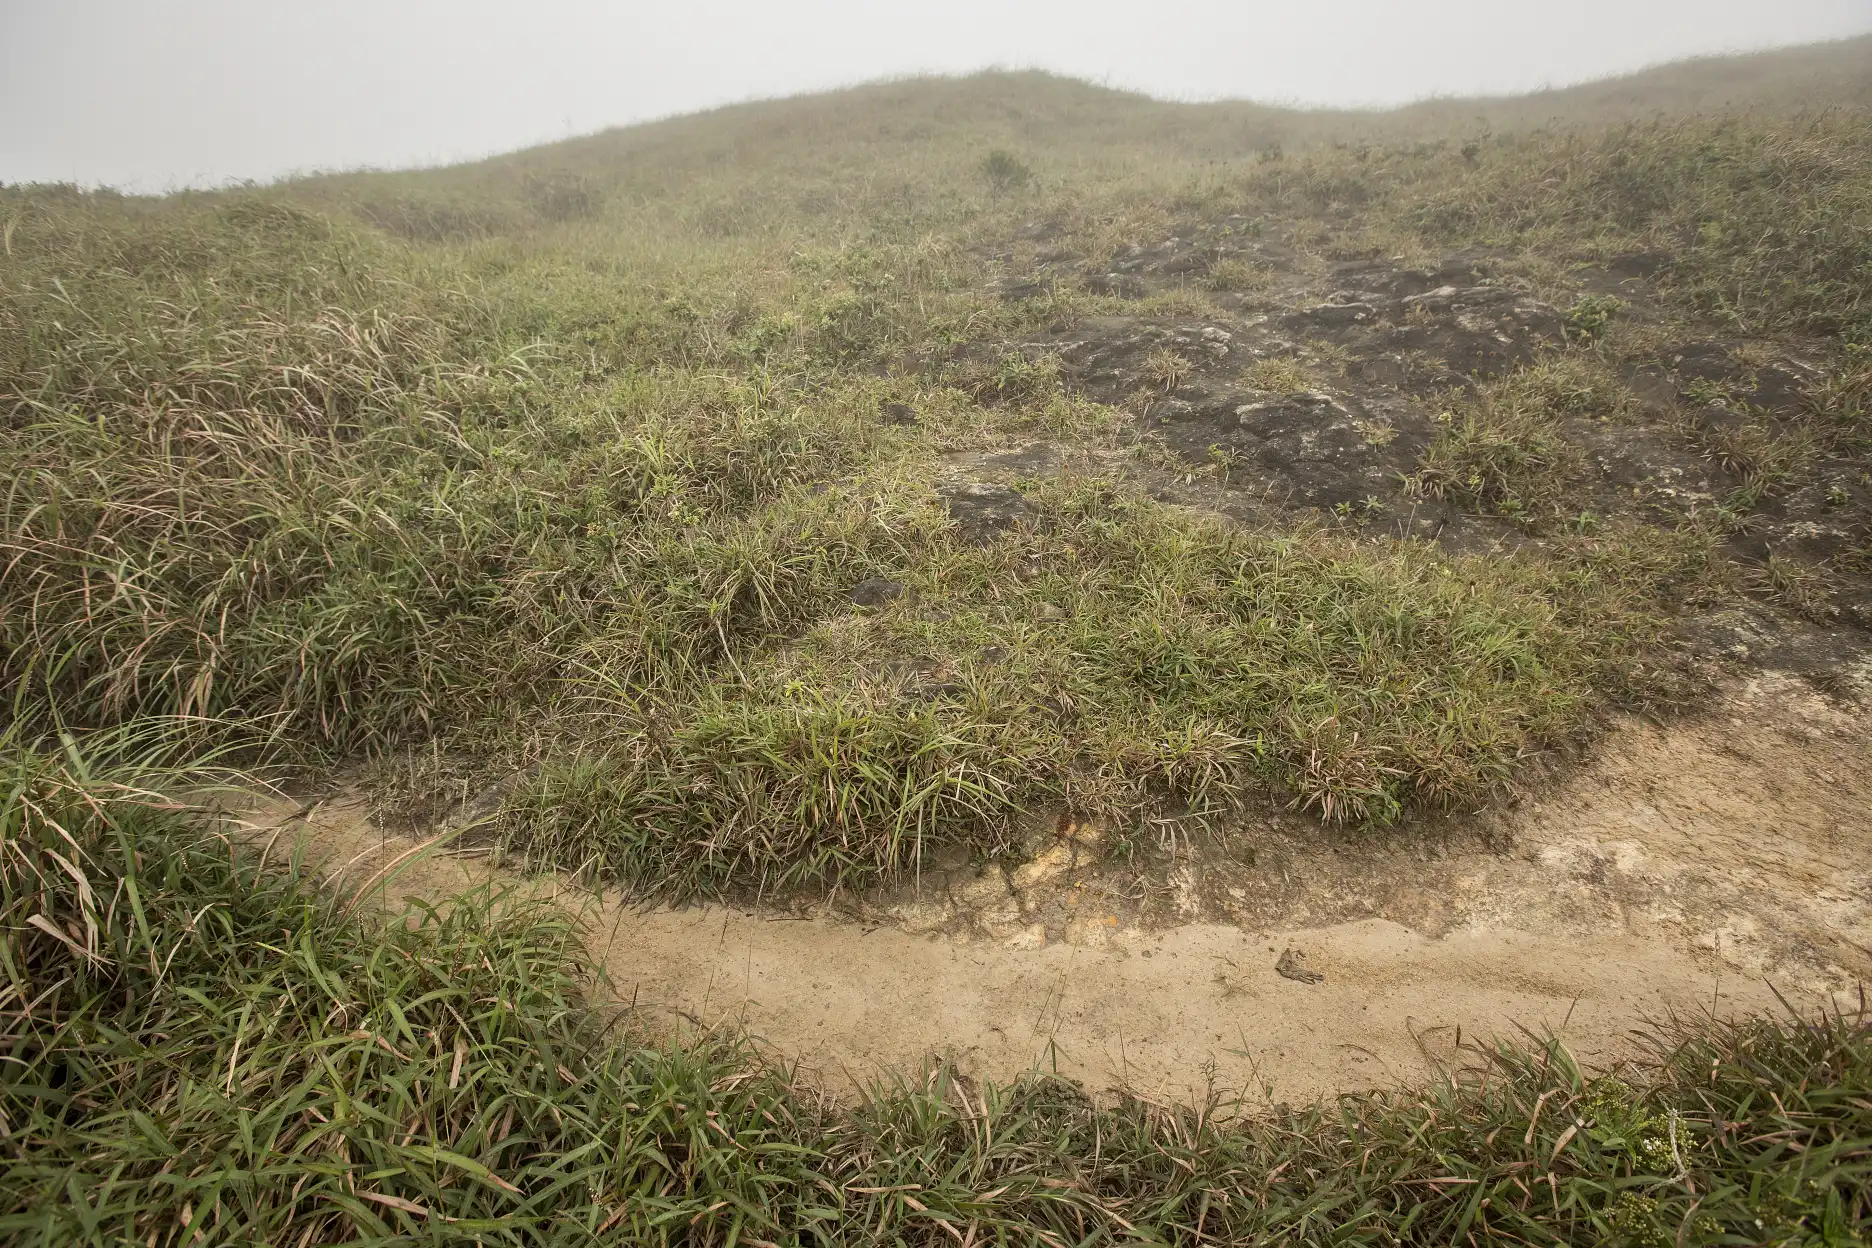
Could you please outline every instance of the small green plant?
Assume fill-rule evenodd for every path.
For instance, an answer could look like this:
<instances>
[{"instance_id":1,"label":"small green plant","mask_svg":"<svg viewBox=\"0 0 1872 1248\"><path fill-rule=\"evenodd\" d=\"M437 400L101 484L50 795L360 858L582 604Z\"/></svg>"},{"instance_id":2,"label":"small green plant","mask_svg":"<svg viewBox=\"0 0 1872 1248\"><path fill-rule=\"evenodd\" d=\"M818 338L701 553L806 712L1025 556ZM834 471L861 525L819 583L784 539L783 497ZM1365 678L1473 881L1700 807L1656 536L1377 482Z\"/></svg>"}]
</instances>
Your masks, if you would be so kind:
<instances>
[{"instance_id":1,"label":"small green plant","mask_svg":"<svg viewBox=\"0 0 1872 1248\"><path fill-rule=\"evenodd\" d=\"M1565 319L1565 332L1569 339L1585 342L1593 341L1603 336L1617 318L1626 311L1626 303L1612 296L1586 295L1578 300L1568 309Z\"/></svg>"},{"instance_id":2,"label":"small green plant","mask_svg":"<svg viewBox=\"0 0 1872 1248\"><path fill-rule=\"evenodd\" d=\"M1770 553L1764 561L1746 570L1744 581L1753 590L1816 623L1829 624L1838 617L1839 609L1835 603L1833 578L1822 568L1776 553Z\"/></svg>"},{"instance_id":3,"label":"small green plant","mask_svg":"<svg viewBox=\"0 0 1872 1248\"><path fill-rule=\"evenodd\" d=\"M1577 469L1577 452L1560 433L1552 414L1537 405L1485 400L1441 416L1442 431L1425 451L1408 485L1416 492L1489 509L1506 516L1524 517Z\"/></svg>"},{"instance_id":4,"label":"small green plant","mask_svg":"<svg viewBox=\"0 0 1872 1248\"><path fill-rule=\"evenodd\" d=\"M1027 188L1034 180L1034 173L1031 167L1006 150L996 149L989 152L981 161L980 172L996 195L1007 195Z\"/></svg>"},{"instance_id":5,"label":"small green plant","mask_svg":"<svg viewBox=\"0 0 1872 1248\"><path fill-rule=\"evenodd\" d=\"M1256 361L1243 372L1242 381L1253 388L1280 395L1290 395L1311 392L1317 388L1317 380L1300 360L1283 356L1269 356Z\"/></svg>"},{"instance_id":6,"label":"small green plant","mask_svg":"<svg viewBox=\"0 0 1872 1248\"><path fill-rule=\"evenodd\" d=\"M1241 258L1229 257L1220 260L1209 267L1202 279L1203 288L1216 292L1251 292L1266 289L1273 280L1274 272L1270 266Z\"/></svg>"},{"instance_id":7,"label":"small green plant","mask_svg":"<svg viewBox=\"0 0 1872 1248\"><path fill-rule=\"evenodd\" d=\"M1692 405L1725 409L1741 406L1736 388L1720 380L1700 378L1689 378L1681 387L1682 397Z\"/></svg>"}]
</instances>

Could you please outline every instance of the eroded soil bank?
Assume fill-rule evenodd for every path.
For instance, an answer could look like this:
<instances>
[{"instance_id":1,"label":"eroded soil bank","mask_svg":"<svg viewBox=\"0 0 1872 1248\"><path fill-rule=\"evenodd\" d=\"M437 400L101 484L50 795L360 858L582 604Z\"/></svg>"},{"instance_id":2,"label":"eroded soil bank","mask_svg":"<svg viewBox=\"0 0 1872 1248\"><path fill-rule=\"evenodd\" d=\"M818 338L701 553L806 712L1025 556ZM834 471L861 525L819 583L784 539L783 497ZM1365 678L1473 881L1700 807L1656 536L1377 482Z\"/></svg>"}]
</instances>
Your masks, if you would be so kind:
<instances>
[{"instance_id":1,"label":"eroded soil bank","mask_svg":"<svg viewBox=\"0 0 1872 1248\"><path fill-rule=\"evenodd\" d=\"M1581 1058L1606 1063L1634 1050L1634 1030L1666 1015L1765 1011L1851 1000L1872 972L1872 742L1864 704L1771 672L1730 688L1712 714L1666 727L1633 721L1616 728L1586 764L1507 810L1376 837L1274 817L1220 836L1163 834L1158 845L1121 852L1134 831L1047 824L1024 863L958 864L896 894L754 910L717 905L647 909L550 879L535 881L588 908L591 957L615 994L657 1027L736 1026L828 1086L850 1086L945 1055L971 1073L1005 1080L1040 1065L1102 1089L1121 1083L1149 1096L1189 1095L1212 1077L1222 1089L1285 1101L1427 1077L1458 1057L1458 1044L1524 1029L1557 1032ZM357 794L338 792L311 803L276 801L249 818L258 836L292 836L342 891L439 898L498 875L489 860L376 828Z\"/></svg>"}]
</instances>

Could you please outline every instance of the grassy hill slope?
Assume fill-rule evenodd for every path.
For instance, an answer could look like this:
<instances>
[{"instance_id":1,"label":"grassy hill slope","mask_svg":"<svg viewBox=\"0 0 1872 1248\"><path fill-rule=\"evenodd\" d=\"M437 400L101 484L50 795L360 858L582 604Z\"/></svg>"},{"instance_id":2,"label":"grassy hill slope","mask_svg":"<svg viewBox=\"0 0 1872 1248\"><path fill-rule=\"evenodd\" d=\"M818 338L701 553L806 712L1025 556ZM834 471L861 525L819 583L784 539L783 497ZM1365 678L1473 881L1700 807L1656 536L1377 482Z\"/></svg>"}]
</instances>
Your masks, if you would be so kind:
<instances>
[{"instance_id":1,"label":"grassy hill slope","mask_svg":"<svg viewBox=\"0 0 1872 1248\"><path fill-rule=\"evenodd\" d=\"M26 722L88 728L177 714L310 766L366 755L398 768L414 809L503 780L512 843L666 888L889 878L943 843L1000 853L1023 813L1054 807L1119 819L1154 806L1225 810L1263 793L1337 819L1382 820L1494 792L1526 757L1588 734L1606 707L1669 697L1682 681L1655 648L1673 614L1746 581L1821 619L1854 569L1862 400L1871 189L1865 109L1729 114L1430 142L1365 139L1283 152L1245 125L1330 132L1345 120L1232 105L1170 106L1034 74L907 82L654 124L451 170L354 176L145 202L51 188L8 189L0 390L6 396L5 673ZM1757 372L1783 341L1804 353L1796 417L1755 414L1736 369L1680 382L1734 417L1700 433L1686 399L1644 416L1634 395L1645 361L1695 328L1753 334ZM1709 506L1626 505L1562 425L1581 414L1641 424L1682 471L1728 474ZM1444 305L1334 289L1345 268L1463 250L1464 299L1515 303L1515 338ZM1845 537L1807 561L1745 548L1772 498L1801 487ZM952 480L958 457L1042 442L1083 458L1011 483ZM1295 455L1341 483L1315 503L1239 524L1246 487L1293 493ZM1066 339L1119 325L1140 358L1087 381ZM1578 269L1641 257L1646 278L1632 305L1581 288ZM1365 430L1331 464L1278 449L1322 419ZM1301 305L1324 296L1408 346L1374 353ZM1865 41L1760 61L1760 82L1867 57ZM1693 66L1625 82L1620 98L1669 99L1710 76ZM1159 427L1197 407L1225 418L1215 441ZM1196 474L1237 492L1197 508L1170 504ZM1380 393L1358 380L1380 355L1402 371ZM1404 532L1427 505L1446 518L1429 542ZM1599 116L1608 87L1554 95ZM1169 233L1177 261L1159 275L1145 248ZM1257 401L1282 428L1236 433ZM1408 113L1358 119L1366 134L1408 123ZM1212 164L1227 140L1258 156ZM1396 270L1364 282L1432 282Z\"/></svg>"},{"instance_id":2,"label":"grassy hill slope","mask_svg":"<svg viewBox=\"0 0 1872 1248\"><path fill-rule=\"evenodd\" d=\"M586 1007L564 919L468 904L384 930L210 839L159 794L199 783L204 756L320 779L347 768L412 820L471 814L506 848L662 895L888 882L937 851L1018 858L1023 819L1189 815L1226 838L1235 812L1270 799L1350 822L1395 821L1498 795L1534 757L1589 739L1617 707L1672 708L1730 665L1781 663L1844 691L1872 624L1872 119L1864 42L1688 65L1518 101L1439 102L1375 116L1161 103L1034 74L911 81L674 119L440 171L349 174L150 201L56 187L0 188L0 684L11 696L0 769L0 1229L20 1243L819 1242L1850 1243L1867 1234L1867 1046L1862 1019L1671 1037L1640 1085L1582 1076L1558 1045L1498 1053L1487 1083L1239 1119L1228 1105L1099 1107L1056 1081L974 1089L943 1074L840 1109L732 1047L632 1048Z\"/></svg>"}]
</instances>

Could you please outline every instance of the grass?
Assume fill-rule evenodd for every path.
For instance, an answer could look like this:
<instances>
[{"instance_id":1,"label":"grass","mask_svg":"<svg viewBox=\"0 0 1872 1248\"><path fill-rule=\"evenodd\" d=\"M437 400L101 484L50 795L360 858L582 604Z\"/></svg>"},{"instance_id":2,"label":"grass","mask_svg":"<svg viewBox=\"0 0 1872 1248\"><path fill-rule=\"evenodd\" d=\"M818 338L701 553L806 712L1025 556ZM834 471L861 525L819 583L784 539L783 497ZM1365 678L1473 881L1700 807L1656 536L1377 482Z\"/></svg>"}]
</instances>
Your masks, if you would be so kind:
<instances>
[{"instance_id":1,"label":"grass","mask_svg":"<svg viewBox=\"0 0 1872 1248\"><path fill-rule=\"evenodd\" d=\"M1121 819L1152 808L1219 810L1270 795L1331 820L1381 822L1499 792L1528 757L1593 733L1607 710L1681 694L1665 645L1671 616L1735 586L1830 621L1837 586L1868 562L1856 491L1870 481L1872 145L1861 40L1509 101L1429 104L1378 117L1160 103L1031 74L901 83L676 119L447 170L334 177L150 201L59 187L0 188L0 677L12 696L0 763L0 1231L17 1244L407 1243L1860 1243L1871 1229L1872 1041L1862 1016L1658 1027L1648 1061L1596 1077L1541 1037L1483 1052L1451 1082L1288 1109L1223 1088L1201 1105L1101 1104L1054 1078L983 1087L940 1067L834 1104L726 1035L658 1046L592 1003L576 917L485 893L387 919L323 891L295 864L237 847L169 794L217 781L216 766L367 767L388 801L419 815L492 791L505 845L664 895L889 881L939 847L1006 848L1018 816L1046 806ZM1224 297L1266 297L1278 269L1235 257L1131 304L1073 281L1192 226L1220 220L1236 239L1286 239L1319 264L1480 248L1567 312L1565 344L1524 368L1453 391L1411 484L1464 508L1511 518L1532 538L1509 559L1352 535L1303 517L1252 531L1158 501L1112 464L1152 460L1127 412L1090 401L1034 339L1099 315L1210 318ZM1687 333L1790 344L1824 369L1800 412L1761 413L1727 390L1706 396L1736 419L1672 433L1744 483L1720 503L1681 515L1583 510L1582 422L1640 422L1632 378ZM1074 451L1066 471L1017 484L1017 522L987 534L949 513L940 458L1037 439ZM1774 550L1739 576L1722 563L1755 514L1818 491L1848 543L1827 567ZM1332 387L1331 353L1256 363L1245 382L1282 395ZM1653 276L1641 300L1564 293L1575 269L1634 263ZM1145 364L1149 400L1187 383L1199 364L1167 349ZM905 591L861 606L851 591L880 579Z\"/></svg>"},{"instance_id":2,"label":"grass","mask_svg":"<svg viewBox=\"0 0 1872 1248\"><path fill-rule=\"evenodd\" d=\"M559 288L547 283L514 308L489 289L433 307L439 280L399 246L286 205L189 208L134 276L120 249L156 244L107 204L54 213L31 200L15 247L64 262L95 252L94 268L38 287L6 442L13 484L6 503L7 671L30 721L91 729L157 715L239 724L306 764L440 743L493 776L532 766L509 827L518 842L558 863L600 860L625 879L694 887L871 881L910 867L924 847L964 840L992 847L1016 811L1050 801L1116 814L1155 800L1200 804L1272 791L1331 818L1382 819L1489 791L1522 756L1586 728L1601 678L1629 659L1648 629L1629 594L1543 569L1356 547L1317 536L1253 538L1177 514L1097 475L1030 493L1031 524L979 548L943 512L928 480L932 450L1028 426L1109 441L1111 414L1065 396L1056 373L1004 364L974 394L913 375L877 378L869 362L913 335L893 281L917 281L917 255L862 249L795 261L810 278L795 304L705 333L710 315L659 306L706 359L666 364L663 338L636 346L637 320L605 349L648 357L620 364L520 336ZM893 695L866 675L895 660L938 666L965 682L964 693L937 701ZM919 612L863 614L844 595L879 575L917 587ZM924 413L913 431L886 425L879 406L898 394ZM1065 622L1036 627L1042 606Z\"/></svg>"},{"instance_id":3,"label":"grass","mask_svg":"<svg viewBox=\"0 0 1872 1248\"><path fill-rule=\"evenodd\" d=\"M1567 418L1608 421L1620 418L1625 395L1614 377L1589 357L1561 356L1477 387L1473 394L1452 396L1451 409L1442 415L1443 430L1425 451L1411 486L1417 491L1510 516L1530 518L1565 510L1566 488L1583 474L1582 454L1563 429Z\"/></svg>"},{"instance_id":4,"label":"grass","mask_svg":"<svg viewBox=\"0 0 1872 1248\"><path fill-rule=\"evenodd\" d=\"M442 1243L1409 1243L1846 1244L1872 1231L1872 1037L1859 1016L1658 1028L1651 1057L1614 1075L1587 1076L1556 1041L1476 1050L1466 1074L1423 1091L1351 1096L1307 1108L1255 1107L1220 1089L1205 1103L1178 1109L1131 1098L1101 1107L1070 1085L1038 1074L1008 1087L979 1086L940 1066L841 1104L823 1099L724 1035L660 1049L586 1002L576 922L555 911L483 894L397 917L353 910L276 856L233 848L160 793L192 779L152 764L39 747L13 733L5 742L0 873L0 1233L16 1245Z\"/></svg>"},{"instance_id":5,"label":"grass","mask_svg":"<svg viewBox=\"0 0 1872 1248\"><path fill-rule=\"evenodd\" d=\"M839 612L780 644L750 650L697 696L633 700L629 667L610 677L602 659L588 671L610 694L569 713L590 720L579 739L644 743L544 760L510 799L524 843L559 864L579 864L595 851L608 871L640 885L697 875L707 883L754 880L766 888L891 877L925 850L968 834L998 849L1019 813L1050 805L1115 817L1164 801L1218 810L1272 787L1328 818L1393 819L1408 802L1431 806L1499 783L1533 742L1563 738L1589 721L1593 679L1641 649L1630 632L1588 637L1584 623L1625 613L1610 582L1567 585L1538 569L1504 571L1407 547L1380 555L1318 533L1271 540L1167 512L1095 478L1034 488L1032 529L984 548L947 545L890 570L941 616L916 606Z\"/></svg>"},{"instance_id":6,"label":"grass","mask_svg":"<svg viewBox=\"0 0 1872 1248\"><path fill-rule=\"evenodd\" d=\"M1549 264L1668 247L1660 295L1678 315L1848 338L1857 333L1869 196L1862 111L1651 121L1606 131L1518 129L1462 146L1407 138L1407 117L1361 119L1368 140L1306 147L1314 115L1253 114L1288 139L1278 158L1230 112L1156 107L1051 79L920 83L677 121L446 171L327 177L266 189L139 200L53 187L0 189L7 241L0 315L0 449L10 485L0 510L0 669L29 725L90 731L162 716L232 726L276 760L311 769L373 759L418 805L520 773L499 830L516 848L676 891L887 880L938 844L996 849L1016 811L1050 803L1120 817L1150 805L1226 806L1266 794L1336 820L1383 821L1497 792L1526 757L1589 733L1606 708L1661 696L1654 645L1682 574L1581 541L1493 561L1292 531L1248 537L1163 506L1093 461L1027 493L1028 522L982 546L943 510L935 456L1043 435L1090 451L1125 449L1128 416L1074 393L1055 358L1018 349L1022 337L1107 309L1112 300L1054 282L1043 299L1002 300L991 278L1034 257L1037 221L1057 252L1107 258L1214 213L1246 237L1299 220L1325 256L1489 243ZM1625 311L1580 304L1572 352L1463 398L1415 477L1420 489L1539 525L1573 516L1566 419L1620 412L1619 362L1652 332ZM1806 452L1779 428L1748 447L1766 489ZM846 594L880 576L915 587L915 606L861 611ZM1248 380L1282 394L1321 385L1310 365L1270 358ZM1842 382L1824 446L1856 446L1859 404ZM1163 350L1145 368L1153 393L1177 387L1194 365ZM1119 142L1118 116L1184 136L1168 149ZM1206 315L1195 290L1152 296L1154 315ZM975 115L993 99L1028 119L1012 133ZM906 666L940 674L914 689L879 674ZM1249 159L1210 164L1226 132ZM907 149L902 128L944 116ZM1783 567L1773 592L1812 580Z\"/></svg>"},{"instance_id":7,"label":"grass","mask_svg":"<svg viewBox=\"0 0 1872 1248\"><path fill-rule=\"evenodd\" d=\"M1219 1092L1201 1105L1099 1104L1052 1078L982 1088L941 1067L835 1105L726 1036L659 1048L590 1004L575 918L486 894L391 919L353 911L293 865L237 849L164 793L201 787L223 762L323 772L361 765L404 811L429 815L492 791L505 845L665 895L888 881L937 847L1004 848L1018 815L1048 806L1121 818L1155 807L1214 810L1269 796L1339 821L1380 822L1498 792L1528 757L1593 733L1609 709L1679 696L1666 645L1670 617L1734 586L1831 620L1835 586L1869 566L1860 493L1870 483L1872 136L1861 40L1509 101L1434 103L1376 117L1158 103L1034 74L907 82L676 119L442 171L348 175L150 201L64 187L0 187L0 677L12 698L0 758L0 1234L18 1244L406 1243L1858 1243L1867 1235L1872 1047L1860 1016L1658 1028L1651 1061L1595 1078L1539 1037L1481 1054L1458 1081L1290 1110ZM1447 393L1448 420L1416 464L1415 488L1516 522L1531 539L1506 558L1346 533L1304 516L1252 531L1159 501L1112 464L1154 462L1129 413L1088 399L1036 340L1100 315L1197 318L1277 285L1272 264L1234 257L1133 303L1076 282L1183 230L1221 220L1232 238L1286 240L1317 265L1480 249L1567 313L1565 343L1527 367ZM1632 378L1688 334L1784 343L1822 367L1802 410L1767 414L1712 390L1736 419L1671 431L1744 484L1685 515L1583 510L1582 422L1640 423ZM1074 452L1066 471L1017 483L1006 530L984 533L949 511L942 462L1040 437ZM1723 553L1802 491L1822 496L1846 545L1827 567L1775 550L1737 576ZM1245 381L1283 395L1337 384L1323 353L1261 361ZM1653 275L1642 300L1577 295L1571 274L1628 263ZM1189 382L1199 362L1165 350L1147 365L1149 400ZM906 591L859 606L851 591L881 579Z\"/></svg>"},{"instance_id":8,"label":"grass","mask_svg":"<svg viewBox=\"0 0 1872 1248\"><path fill-rule=\"evenodd\" d=\"M10 195L4 588L5 672L30 723L94 729L159 715L235 724L303 766L442 745L492 777L526 766L538 775L509 830L553 861L602 860L626 878L696 887L866 881L904 870L932 843L994 844L1014 809L1045 800L1110 811L1274 793L1333 818L1382 819L1488 792L1527 754L1584 730L1607 681L1649 629L1631 596L1551 571L1294 539L1248 540L1176 515L1099 475L1033 498L1033 524L980 550L946 517L930 484L931 453L1041 429L1097 446L1119 436L1117 415L1067 394L1057 371L1010 354L977 369L962 344L1062 312L993 302L960 244L875 222L870 238L777 255L724 289L740 247L670 246L643 276L608 263L601 248L645 246L634 225L615 235L550 198L521 235L446 245L404 241L281 192L141 202L27 190ZM945 666L975 683L941 704L880 697L858 677L895 659ZM880 575L919 587L921 618L855 614L844 594ZM967 210L982 230L1003 228L1010 191L984 187ZM1032 627L1042 594L1070 626ZM887 401L922 413L910 429L882 418ZM1017 590L1014 570L1037 561L1054 572ZM1070 709L1058 724L1030 720L1036 702ZM992 673L968 649L1012 656Z\"/></svg>"}]
</instances>

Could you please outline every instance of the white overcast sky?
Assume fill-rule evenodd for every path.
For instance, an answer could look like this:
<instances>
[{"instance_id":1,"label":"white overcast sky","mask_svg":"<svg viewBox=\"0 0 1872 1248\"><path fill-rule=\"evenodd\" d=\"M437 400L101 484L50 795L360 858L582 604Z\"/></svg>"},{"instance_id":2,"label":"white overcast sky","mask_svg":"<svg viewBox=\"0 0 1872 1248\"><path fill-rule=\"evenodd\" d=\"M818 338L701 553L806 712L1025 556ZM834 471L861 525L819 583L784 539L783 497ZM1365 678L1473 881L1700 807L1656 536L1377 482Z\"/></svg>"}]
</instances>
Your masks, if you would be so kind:
<instances>
[{"instance_id":1,"label":"white overcast sky","mask_svg":"<svg viewBox=\"0 0 1872 1248\"><path fill-rule=\"evenodd\" d=\"M1872 0L796 0L130 0L0 0L0 181L68 180L149 190L318 169L439 163L711 105L924 71L1036 66L1180 99L1239 97L1285 102L1385 105L1436 94L1498 93L1571 83L1690 55L1806 42L1872 31Z\"/></svg>"}]
</instances>

